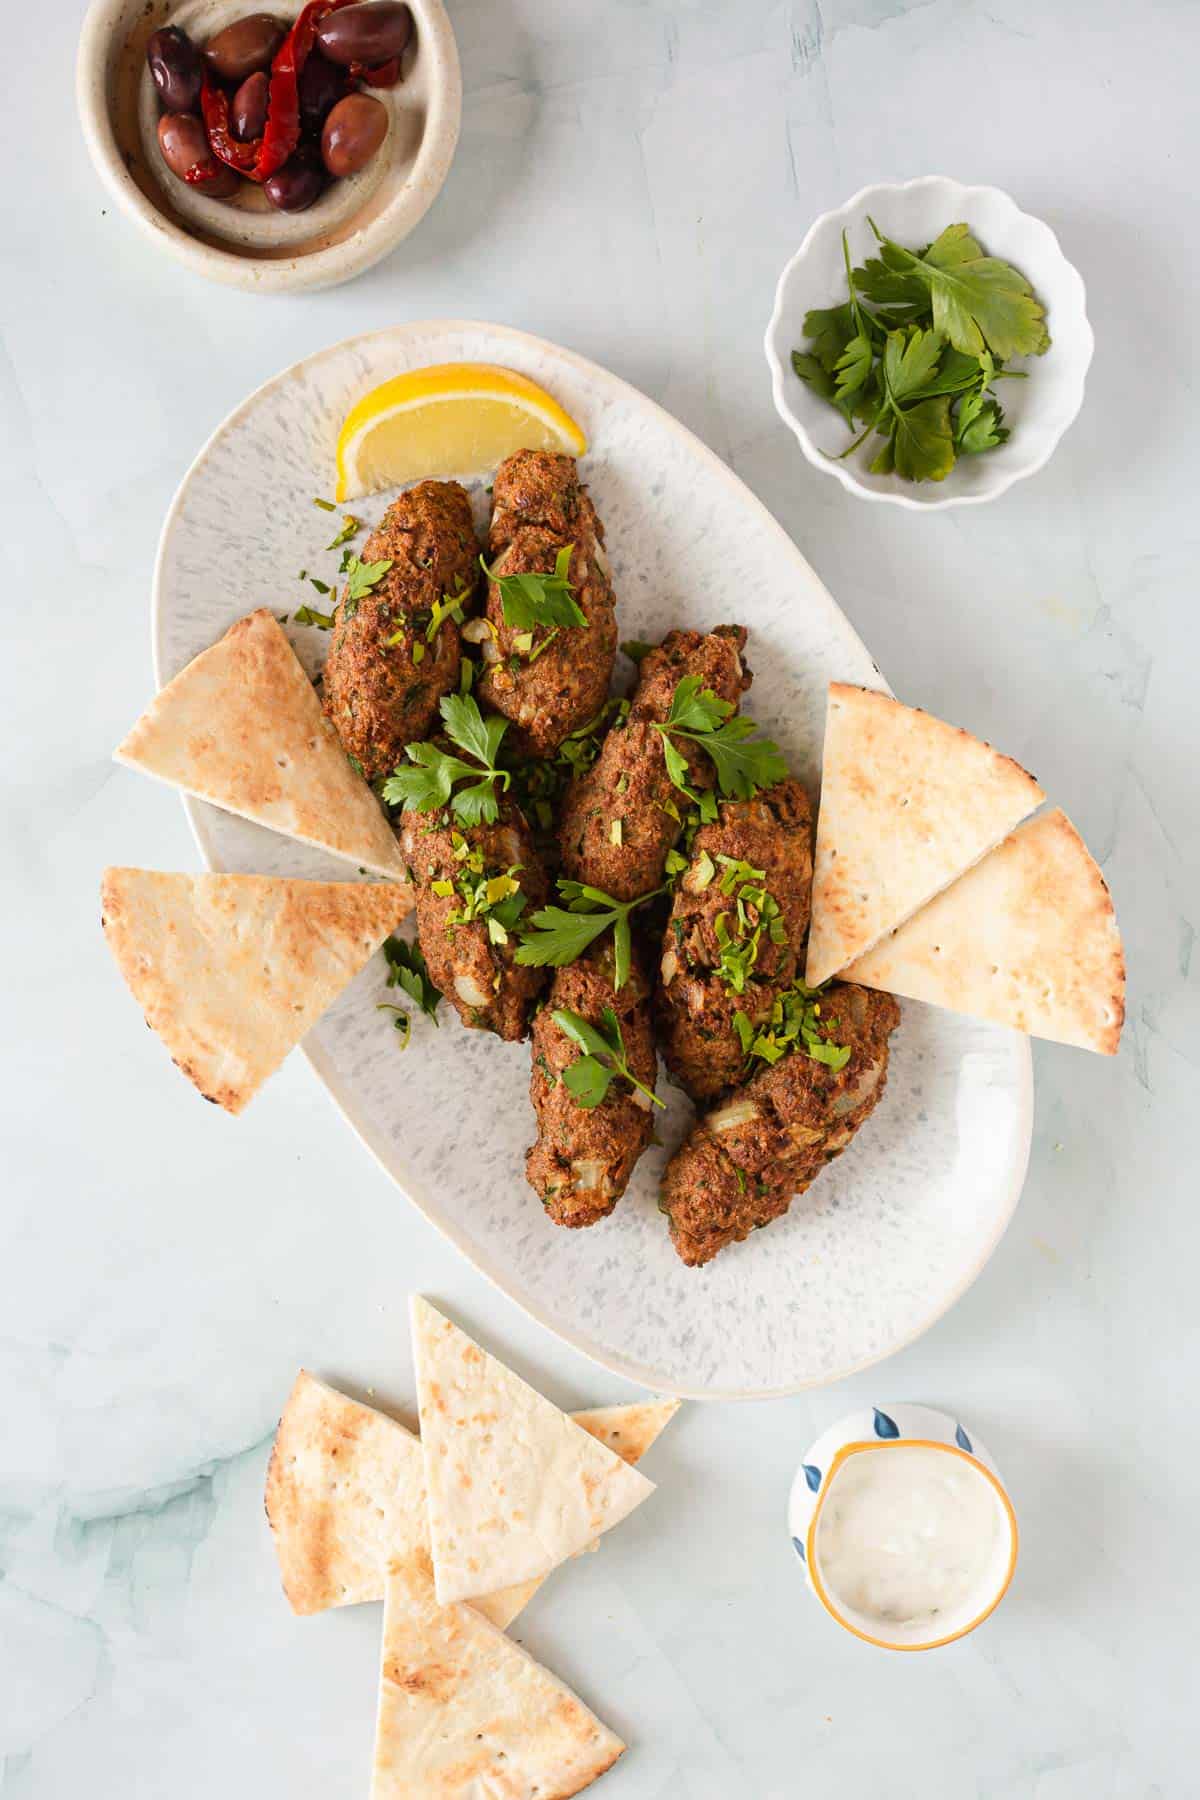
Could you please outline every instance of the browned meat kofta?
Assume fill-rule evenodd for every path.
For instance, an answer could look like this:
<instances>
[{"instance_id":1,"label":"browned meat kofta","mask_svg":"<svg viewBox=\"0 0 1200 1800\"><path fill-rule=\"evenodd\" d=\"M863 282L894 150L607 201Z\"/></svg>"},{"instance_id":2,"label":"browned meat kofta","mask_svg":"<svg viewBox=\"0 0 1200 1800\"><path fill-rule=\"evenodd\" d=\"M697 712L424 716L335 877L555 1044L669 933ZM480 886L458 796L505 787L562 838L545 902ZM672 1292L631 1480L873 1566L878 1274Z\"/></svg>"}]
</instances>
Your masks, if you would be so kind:
<instances>
[{"instance_id":1,"label":"browned meat kofta","mask_svg":"<svg viewBox=\"0 0 1200 1800\"><path fill-rule=\"evenodd\" d=\"M891 995L836 982L821 995L819 1025L830 1041L851 1051L838 1071L809 1055L802 1042L772 1066L767 1066L698 1124L666 1166L659 1205L668 1216L673 1245L686 1265L705 1264L725 1247L786 1212L793 1197L809 1187L827 1163L842 1152L881 1098L886 1082L889 1037L900 1022L899 1006Z\"/></svg>"},{"instance_id":2,"label":"browned meat kofta","mask_svg":"<svg viewBox=\"0 0 1200 1800\"><path fill-rule=\"evenodd\" d=\"M662 735L654 727L666 721L678 683L685 675L695 675L721 699L735 705L753 678L740 659L748 633L741 626L728 625L707 634L674 630L642 662L639 682L628 717L610 730L593 767L570 783L563 801L560 828L563 867L568 876L627 901L660 885L665 859L680 832L680 791L672 782L665 763ZM695 745L683 740L677 744L688 765L689 779L698 790L713 786L713 772L707 756Z\"/></svg>"},{"instance_id":3,"label":"browned meat kofta","mask_svg":"<svg viewBox=\"0 0 1200 1800\"><path fill-rule=\"evenodd\" d=\"M504 462L495 476L489 546L493 578L488 585L487 618L492 632L481 642L486 671L478 687L481 700L513 721L513 746L525 755L552 756L564 739L598 712L607 697L617 645L615 607L601 525L571 456L521 450ZM540 605L567 611L539 622L528 596L502 587L504 578L555 574L559 552L571 546L565 573L570 595L555 591ZM572 601L587 623L571 623Z\"/></svg>"},{"instance_id":4,"label":"browned meat kofta","mask_svg":"<svg viewBox=\"0 0 1200 1800\"><path fill-rule=\"evenodd\" d=\"M652 1100L622 1077L613 1078L598 1105L584 1106L561 1077L584 1053L553 1018L555 1010L571 1011L601 1031L612 1030L603 1010L610 1007L617 1020L628 1069L651 1092L655 1082L656 1058L650 1019L649 986L635 956L627 981L615 992L612 942L608 935L576 962L557 971L547 999L533 1020L530 1097L538 1119L538 1140L526 1156L526 1176L554 1223L569 1227L588 1226L609 1215L624 1192L635 1165L651 1138Z\"/></svg>"},{"instance_id":5,"label":"browned meat kofta","mask_svg":"<svg viewBox=\"0 0 1200 1800\"><path fill-rule=\"evenodd\" d=\"M747 1055L742 1041L747 1029L767 1024L776 1001L795 979L809 920L812 874L812 812L806 792L791 778L760 792L754 799L721 801L718 821L701 827L693 839L689 866L679 879L663 941L655 1013L659 1044L673 1077L696 1102L707 1102L742 1079Z\"/></svg>"},{"instance_id":6,"label":"browned meat kofta","mask_svg":"<svg viewBox=\"0 0 1200 1800\"><path fill-rule=\"evenodd\" d=\"M449 603L457 596L468 606L478 583L478 550L467 493L458 483L425 481L399 497L367 540L337 608L330 651L324 670L324 704L344 746L369 781L391 772L402 758L406 744L424 738L437 715L439 699L458 684L461 656L459 624ZM391 565L368 589L364 566L387 560Z\"/></svg>"},{"instance_id":7,"label":"browned meat kofta","mask_svg":"<svg viewBox=\"0 0 1200 1800\"><path fill-rule=\"evenodd\" d=\"M400 844L417 882L416 909L418 936L432 982L453 1003L466 1026L489 1030L503 1039L517 1041L527 1034L529 1011L545 980L544 970L515 965L516 923L527 908L531 913L546 902L548 885L523 814L510 802L504 802L496 823L461 827L449 812L405 812L400 828Z\"/></svg>"}]
</instances>

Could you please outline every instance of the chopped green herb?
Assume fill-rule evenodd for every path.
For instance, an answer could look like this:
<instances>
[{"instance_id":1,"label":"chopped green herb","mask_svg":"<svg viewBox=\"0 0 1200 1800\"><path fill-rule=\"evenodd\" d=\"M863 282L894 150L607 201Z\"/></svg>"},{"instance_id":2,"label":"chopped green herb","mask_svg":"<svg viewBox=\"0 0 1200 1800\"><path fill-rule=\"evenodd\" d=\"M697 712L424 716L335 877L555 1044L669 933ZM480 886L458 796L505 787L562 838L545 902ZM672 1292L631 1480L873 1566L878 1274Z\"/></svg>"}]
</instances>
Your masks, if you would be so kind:
<instances>
[{"instance_id":1,"label":"chopped green herb","mask_svg":"<svg viewBox=\"0 0 1200 1800\"><path fill-rule=\"evenodd\" d=\"M630 660L639 665L655 646L643 640L630 639L622 642L620 646L621 650Z\"/></svg>"},{"instance_id":2,"label":"chopped green herb","mask_svg":"<svg viewBox=\"0 0 1200 1800\"><path fill-rule=\"evenodd\" d=\"M363 521L351 514L346 514L343 518L340 530L331 542L325 547L328 552L339 548L345 543L354 538L363 527Z\"/></svg>"},{"instance_id":3,"label":"chopped green herb","mask_svg":"<svg viewBox=\"0 0 1200 1800\"><path fill-rule=\"evenodd\" d=\"M455 596L443 595L440 600L435 602L430 620L425 633L427 643L432 642L447 618L452 618L457 622L461 622L463 606L468 597L467 588L462 588Z\"/></svg>"},{"instance_id":4,"label":"chopped green herb","mask_svg":"<svg viewBox=\"0 0 1200 1800\"><path fill-rule=\"evenodd\" d=\"M335 503L315 496L312 503L315 507L327 512L333 512L337 510Z\"/></svg>"},{"instance_id":5,"label":"chopped green herb","mask_svg":"<svg viewBox=\"0 0 1200 1800\"><path fill-rule=\"evenodd\" d=\"M436 1014L441 995L430 979L425 958L419 944L415 942L410 943L393 935L384 940L383 950L388 966L388 987L399 986L436 1025Z\"/></svg>"},{"instance_id":6,"label":"chopped green herb","mask_svg":"<svg viewBox=\"0 0 1200 1800\"><path fill-rule=\"evenodd\" d=\"M399 1035L399 1049L402 1051L407 1049L411 1039L411 1020L407 1012L401 1007L388 1003L377 1003L376 1009L393 1015L392 1023Z\"/></svg>"},{"instance_id":7,"label":"chopped green herb","mask_svg":"<svg viewBox=\"0 0 1200 1800\"><path fill-rule=\"evenodd\" d=\"M387 558L364 564L356 554L344 555L341 571L347 574L349 578L345 597L346 602L353 602L355 606L369 595L392 567L394 559Z\"/></svg>"},{"instance_id":8,"label":"chopped green herb","mask_svg":"<svg viewBox=\"0 0 1200 1800\"><path fill-rule=\"evenodd\" d=\"M335 621L332 616L307 606L300 606L293 615L293 621L300 625L311 625L323 630L332 629Z\"/></svg>"}]
</instances>

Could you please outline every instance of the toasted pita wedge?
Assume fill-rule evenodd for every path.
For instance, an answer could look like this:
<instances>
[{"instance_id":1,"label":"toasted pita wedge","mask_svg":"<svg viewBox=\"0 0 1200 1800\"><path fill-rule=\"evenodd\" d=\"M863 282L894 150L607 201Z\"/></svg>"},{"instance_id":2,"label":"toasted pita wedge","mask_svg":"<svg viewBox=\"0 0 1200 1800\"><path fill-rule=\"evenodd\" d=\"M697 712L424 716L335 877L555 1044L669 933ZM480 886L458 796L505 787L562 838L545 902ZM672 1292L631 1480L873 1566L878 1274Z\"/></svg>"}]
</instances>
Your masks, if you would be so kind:
<instances>
[{"instance_id":1,"label":"toasted pita wedge","mask_svg":"<svg viewBox=\"0 0 1200 1800\"><path fill-rule=\"evenodd\" d=\"M102 922L114 959L150 1024L181 1069L205 1096L236 1115L400 922L410 903L405 889L393 883L324 883L243 875L166 873L111 867L101 879Z\"/></svg>"},{"instance_id":2,"label":"toasted pita wedge","mask_svg":"<svg viewBox=\"0 0 1200 1800\"><path fill-rule=\"evenodd\" d=\"M287 1598L298 1615L383 1598L386 1562L429 1548L423 1456L419 1439L399 1422L342 1394L301 1370L284 1409L268 1471L265 1500ZM573 1415L582 1426L632 1464L648 1449L679 1407L678 1400L610 1407ZM502 1629L510 1623L541 1583L535 1580L481 1599L479 1609Z\"/></svg>"},{"instance_id":3,"label":"toasted pita wedge","mask_svg":"<svg viewBox=\"0 0 1200 1800\"><path fill-rule=\"evenodd\" d=\"M114 753L115 760L171 784L229 811L374 872L403 882L407 873L395 836L367 783L351 766L309 680L272 612L261 608L236 623L214 646L200 654L163 688Z\"/></svg>"},{"instance_id":4,"label":"toasted pita wedge","mask_svg":"<svg viewBox=\"0 0 1200 1800\"><path fill-rule=\"evenodd\" d=\"M847 970L845 979L1010 1026L1033 1035L1107 1054L1116 1053L1124 1016L1125 970L1121 940L1107 885L1077 832L1063 812L1051 811L1029 822L897 931Z\"/></svg>"},{"instance_id":5,"label":"toasted pita wedge","mask_svg":"<svg viewBox=\"0 0 1200 1800\"><path fill-rule=\"evenodd\" d=\"M425 1455L430 1533L439 1601L470 1599L540 1577L614 1526L653 1491L652 1484L444 1318L420 1296L412 1296L412 1322L422 1438Z\"/></svg>"},{"instance_id":6,"label":"toasted pita wedge","mask_svg":"<svg viewBox=\"0 0 1200 1800\"><path fill-rule=\"evenodd\" d=\"M569 1800L615 1764L626 1746L563 1684L469 1605L439 1605L427 1555L395 1561L388 1569L372 1800Z\"/></svg>"},{"instance_id":7,"label":"toasted pita wedge","mask_svg":"<svg viewBox=\"0 0 1200 1800\"><path fill-rule=\"evenodd\" d=\"M808 984L816 987L859 957L1001 842L1045 797L1037 782L1015 762L966 732L872 690L832 682L829 691L806 976Z\"/></svg>"}]
</instances>

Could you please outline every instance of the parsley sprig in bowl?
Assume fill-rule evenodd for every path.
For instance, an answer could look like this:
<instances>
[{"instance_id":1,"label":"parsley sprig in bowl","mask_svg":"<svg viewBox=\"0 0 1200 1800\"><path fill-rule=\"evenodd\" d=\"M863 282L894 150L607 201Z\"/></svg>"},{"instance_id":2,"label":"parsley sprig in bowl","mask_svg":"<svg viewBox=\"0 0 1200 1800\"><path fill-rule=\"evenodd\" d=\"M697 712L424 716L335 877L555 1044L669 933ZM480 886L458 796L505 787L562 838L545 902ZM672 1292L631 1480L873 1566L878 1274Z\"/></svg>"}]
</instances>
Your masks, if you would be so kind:
<instances>
[{"instance_id":1,"label":"parsley sprig in bowl","mask_svg":"<svg viewBox=\"0 0 1200 1800\"><path fill-rule=\"evenodd\" d=\"M813 466L833 475L852 493L917 509L983 502L1044 465L1078 411L1093 346L1082 283L1047 226L1023 212L1000 190L929 177L900 186L871 187L816 222L781 277L765 344L777 408ZM989 261L981 279L961 282L953 268L978 263L975 246ZM848 266L871 271L849 293ZM997 263L1014 272L993 281ZM937 260L925 261L940 238ZM865 432L861 446L843 454Z\"/></svg>"}]
</instances>

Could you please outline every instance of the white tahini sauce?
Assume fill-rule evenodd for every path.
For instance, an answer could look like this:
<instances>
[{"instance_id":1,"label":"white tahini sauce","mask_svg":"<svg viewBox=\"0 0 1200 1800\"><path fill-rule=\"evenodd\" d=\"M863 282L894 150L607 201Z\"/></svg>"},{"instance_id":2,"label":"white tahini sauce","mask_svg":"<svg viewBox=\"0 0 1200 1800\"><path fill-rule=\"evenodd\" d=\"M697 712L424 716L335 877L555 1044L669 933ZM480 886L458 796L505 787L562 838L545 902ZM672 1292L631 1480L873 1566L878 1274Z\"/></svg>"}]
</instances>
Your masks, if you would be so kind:
<instances>
[{"instance_id":1,"label":"white tahini sauce","mask_svg":"<svg viewBox=\"0 0 1200 1800\"><path fill-rule=\"evenodd\" d=\"M922 1623L952 1611L979 1589L995 1554L1001 1521L998 1499L990 1483L975 1465L958 1455L916 1445L890 1444L852 1453L835 1474L823 1503L814 1547L820 1573L832 1599L868 1618L891 1623Z\"/></svg>"}]
</instances>

